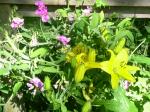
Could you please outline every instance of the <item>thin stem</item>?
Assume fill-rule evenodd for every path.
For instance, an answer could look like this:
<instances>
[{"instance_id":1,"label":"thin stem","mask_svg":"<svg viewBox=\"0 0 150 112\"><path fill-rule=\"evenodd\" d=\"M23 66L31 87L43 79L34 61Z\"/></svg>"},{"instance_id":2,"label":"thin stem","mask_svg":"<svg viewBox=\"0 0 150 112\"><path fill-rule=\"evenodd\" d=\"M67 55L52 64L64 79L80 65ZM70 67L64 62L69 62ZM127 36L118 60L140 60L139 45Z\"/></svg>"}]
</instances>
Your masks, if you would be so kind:
<instances>
[{"instance_id":1,"label":"thin stem","mask_svg":"<svg viewBox=\"0 0 150 112\"><path fill-rule=\"evenodd\" d=\"M40 27L42 34L44 37L45 39L44 31L43 33L42 23L40 19Z\"/></svg>"},{"instance_id":2,"label":"thin stem","mask_svg":"<svg viewBox=\"0 0 150 112\"><path fill-rule=\"evenodd\" d=\"M0 106L4 106L6 104L0 104Z\"/></svg>"},{"instance_id":3,"label":"thin stem","mask_svg":"<svg viewBox=\"0 0 150 112\"><path fill-rule=\"evenodd\" d=\"M20 56L24 59L29 60L29 57L25 55L22 53L21 52L19 49L18 50L14 43L12 39L10 39L6 31L5 33L5 37L7 41L10 45L15 53L19 54L19 56Z\"/></svg>"},{"instance_id":4,"label":"thin stem","mask_svg":"<svg viewBox=\"0 0 150 112\"><path fill-rule=\"evenodd\" d=\"M129 58L131 58L131 57L135 52L146 40L145 38L134 50L130 55Z\"/></svg>"}]
</instances>

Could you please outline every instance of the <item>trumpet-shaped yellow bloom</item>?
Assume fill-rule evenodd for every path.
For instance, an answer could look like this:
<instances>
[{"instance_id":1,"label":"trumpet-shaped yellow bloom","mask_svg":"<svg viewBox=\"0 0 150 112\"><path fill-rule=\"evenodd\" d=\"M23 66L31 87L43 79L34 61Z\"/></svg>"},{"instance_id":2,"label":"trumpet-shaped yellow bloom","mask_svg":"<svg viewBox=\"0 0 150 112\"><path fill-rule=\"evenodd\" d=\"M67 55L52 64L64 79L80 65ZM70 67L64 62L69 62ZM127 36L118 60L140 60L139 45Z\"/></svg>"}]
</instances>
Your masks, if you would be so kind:
<instances>
[{"instance_id":1,"label":"trumpet-shaped yellow bloom","mask_svg":"<svg viewBox=\"0 0 150 112\"><path fill-rule=\"evenodd\" d=\"M81 81L84 77L85 72L89 69L96 68L100 68L100 63L95 62L96 60L96 53L95 49L89 48L83 44L81 43L78 44L78 45L73 48L69 53L68 51L67 57L66 57L69 62L73 62L73 67L75 67L75 82L77 82L77 83ZM74 63L75 61L75 65Z\"/></svg>"},{"instance_id":2,"label":"trumpet-shaped yellow bloom","mask_svg":"<svg viewBox=\"0 0 150 112\"><path fill-rule=\"evenodd\" d=\"M126 49L122 49L116 56L112 50L108 50L111 54L110 60L109 61L105 61L100 63L100 68L104 71L111 75L111 84L113 89L116 89L118 86L120 77L121 78L123 78L132 82L135 82L135 78L130 74L133 72L137 72L135 71L139 70L139 68L135 66L133 66L127 65L128 59L128 50Z\"/></svg>"},{"instance_id":3,"label":"trumpet-shaped yellow bloom","mask_svg":"<svg viewBox=\"0 0 150 112\"><path fill-rule=\"evenodd\" d=\"M89 69L95 68L99 68L111 75L111 84L113 89L116 89L118 86L120 78L123 78L132 82L136 81L135 80L135 78L130 74L134 72L135 72L140 69L139 68L135 66L133 66L127 65L128 59L128 50L126 49L121 49L119 53L116 56L112 50L108 50L111 54L110 60L101 62L96 62L96 53L95 49L89 48L83 44L81 43L76 46L69 52L68 51L67 58L68 62L69 62L73 63L73 67L75 67L75 82L80 82L84 77L85 72Z\"/></svg>"}]
</instances>

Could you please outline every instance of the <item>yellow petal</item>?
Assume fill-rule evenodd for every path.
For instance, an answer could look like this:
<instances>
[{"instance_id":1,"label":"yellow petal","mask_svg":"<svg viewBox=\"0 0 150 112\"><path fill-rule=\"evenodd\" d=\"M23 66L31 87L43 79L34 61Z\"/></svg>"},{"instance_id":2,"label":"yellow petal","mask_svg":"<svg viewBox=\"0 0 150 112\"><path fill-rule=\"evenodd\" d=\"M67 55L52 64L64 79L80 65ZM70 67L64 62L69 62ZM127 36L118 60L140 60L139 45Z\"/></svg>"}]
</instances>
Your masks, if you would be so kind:
<instances>
[{"instance_id":1,"label":"yellow petal","mask_svg":"<svg viewBox=\"0 0 150 112\"><path fill-rule=\"evenodd\" d=\"M101 63L95 62L87 62L86 61L85 66L87 69L97 68L101 68Z\"/></svg>"},{"instance_id":2,"label":"yellow petal","mask_svg":"<svg viewBox=\"0 0 150 112\"><path fill-rule=\"evenodd\" d=\"M130 72L126 70L128 69L122 68L119 70L119 76L120 76L127 80L131 82L135 82L136 81L134 77L129 73Z\"/></svg>"},{"instance_id":3,"label":"yellow petal","mask_svg":"<svg viewBox=\"0 0 150 112\"><path fill-rule=\"evenodd\" d=\"M96 58L96 53L95 49L90 48L89 50L88 57L88 61L93 62L95 62Z\"/></svg>"},{"instance_id":4,"label":"yellow petal","mask_svg":"<svg viewBox=\"0 0 150 112\"><path fill-rule=\"evenodd\" d=\"M77 83L81 81L84 77L84 75L86 71L85 65L83 64L82 64L78 66L75 73L75 82Z\"/></svg>"},{"instance_id":5,"label":"yellow petal","mask_svg":"<svg viewBox=\"0 0 150 112\"><path fill-rule=\"evenodd\" d=\"M83 58L87 55L84 53L80 53L82 54L78 54L76 57L76 59L78 64L83 63L84 63L85 59Z\"/></svg>"},{"instance_id":6,"label":"yellow petal","mask_svg":"<svg viewBox=\"0 0 150 112\"><path fill-rule=\"evenodd\" d=\"M128 71L132 73L132 72L136 72L136 71L140 70L140 68L135 66L126 65L125 67Z\"/></svg>"},{"instance_id":7,"label":"yellow petal","mask_svg":"<svg viewBox=\"0 0 150 112\"><path fill-rule=\"evenodd\" d=\"M109 53L110 51L111 56L109 61L111 64L115 64L114 63L116 57L113 51L112 50L108 50Z\"/></svg>"},{"instance_id":8,"label":"yellow petal","mask_svg":"<svg viewBox=\"0 0 150 112\"><path fill-rule=\"evenodd\" d=\"M72 50L73 53L77 55L78 54L82 53L86 53L87 51L87 46L82 43L80 43L76 45Z\"/></svg>"},{"instance_id":9,"label":"yellow petal","mask_svg":"<svg viewBox=\"0 0 150 112\"><path fill-rule=\"evenodd\" d=\"M121 51L125 44L126 40L124 37L122 38L121 38L117 44L117 45L114 49L115 54L116 53L119 53Z\"/></svg>"},{"instance_id":10,"label":"yellow petal","mask_svg":"<svg viewBox=\"0 0 150 112\"><path fill-rule=\"evenodd\" d=\"M70 62L71 60L75 55L73 52L68 52L66 56L67 61Z\"/></svg>"},{"instance_id":11,"label":"yellow petal","mask_svg":"<svg viewBox=\"0 0 150 112\"><path fill-rule=\"evenodd\" d=\"M127 64L128 60L128 49L125 48L121 50L116 57L115 61L117 65L118 64L121 66L125 66L123 65Z\"/></svg>"},{"instance_id":12,"label":"yellow petal","mask_svg":"<svg viewBox=\"0 0 150 112\"><path fill-rule=\"evenodd\" d=\"M114 74L112 74L111 77L111 84L113 89L117 89L119 84L119 79L118 75Z\"/></svg>"},{"instance_id":13,"label":"yellow petal","mask_svg":"<svg viewBox=\"0 0 150 112\"><path fill-rule=\"evenodd\" d=\"M111 63L108 61L104 61L100 63L100 68L104 71L111 75L112 73L113 75L113 68L112 63Z\"/></svg>"}]
</instances>

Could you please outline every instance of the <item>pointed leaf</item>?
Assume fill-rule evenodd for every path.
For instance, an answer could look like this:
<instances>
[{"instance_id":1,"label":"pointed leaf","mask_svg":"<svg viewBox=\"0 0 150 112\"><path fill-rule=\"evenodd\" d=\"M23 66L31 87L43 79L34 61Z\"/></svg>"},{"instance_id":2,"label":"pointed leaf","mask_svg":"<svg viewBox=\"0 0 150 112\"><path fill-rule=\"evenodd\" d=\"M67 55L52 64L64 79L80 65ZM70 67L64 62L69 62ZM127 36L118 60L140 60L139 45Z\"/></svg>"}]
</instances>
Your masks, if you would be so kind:
<instances>
[{"instance_id":1,"label":"pointed leaf","mask_svg":"<svg viewBox=\"0 0 150 112\"><path fill-rule=\"evenodd\" d=\"M15 96L17 92L18 92L22 85L22 82L18 82L14 85L13 89L13 93Z\"/></svg>"}]
</instances>

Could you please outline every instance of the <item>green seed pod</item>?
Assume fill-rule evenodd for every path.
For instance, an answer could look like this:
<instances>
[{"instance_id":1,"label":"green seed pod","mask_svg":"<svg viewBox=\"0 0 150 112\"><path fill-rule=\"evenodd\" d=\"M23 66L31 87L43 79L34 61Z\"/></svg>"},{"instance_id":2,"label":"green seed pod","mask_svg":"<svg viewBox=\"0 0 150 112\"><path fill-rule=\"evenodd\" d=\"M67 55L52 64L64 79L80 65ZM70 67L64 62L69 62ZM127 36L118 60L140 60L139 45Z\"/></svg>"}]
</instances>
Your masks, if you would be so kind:
<instances>
[{"instance_id":1,"label":"green seed pod","mask_svg":"<svg viewBox=\"0 0 150 112\"><path fill-rule=\"evenodd\" d=\"M126 40L125 38L121 38L118 43L116 47L115 46L114 51L116 54L120 52L123 47L124 47Z\"/></svg>"},{"instance_id":2,"label":"green seed pod","mask_svg":"<svg viewBox=\"0 0 150 112\"><path fill-rule=\"evenodd\" d=\"M47 76L46 75L44 82L45 91L46 90L51 90L51 81L49 77Z\"/></svg>"},{"instance_id":3,"label":"green seed pod","mask_svg":"<svg viewBox=\"0 0 150 112\"><path fill-rule=\"evenodd\" d=\"M90 112L92 108L91 102L89 101L88 101L83 105L82 110L82 112Z\"/></svg>"},{"instance_id":4,"label":"green seed pod","mask_svg":"<svg viewBox=\"0 0 150 112\"><path fill-rule=\"evenodd\" d=\"M44 80L44 87L46 91L46 93L45 94L48 101L51 102L51 97L52 93L53 89L52 91L51 81L49 77L47 75Z\"/></svg>"},{"instance_id":5,"label":"green seed pod","mask_svg":"<svg viewBox=\"0 0 150 112\"><path fill-rule=\"evenodd\" d=\"M84 64L82 64L78 66L75 73L75 82L78 83L84 78L84 76L86 69Z\"/></svg>"},{"instance_id":6,"label":"green seed pod","mask_svg":"<svg viewBox=\"0 0 150 112\"><path fill-rule=\"evenodd\" d=\"M77 63L77 61L75 57L74 56L71 60L71 65L74 69L76 67Z\"/></svg>"}]
</instances>

